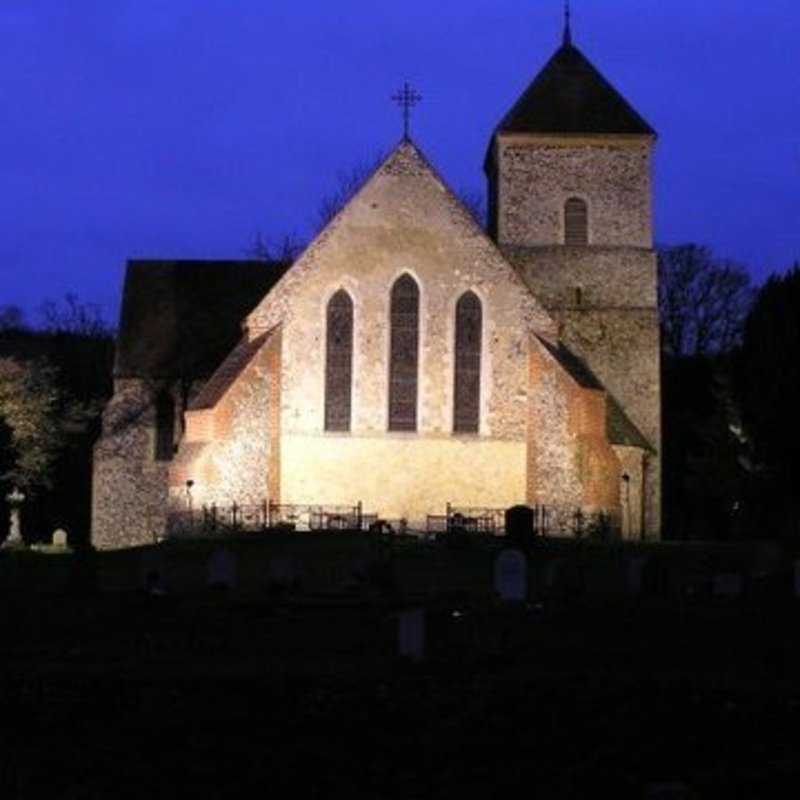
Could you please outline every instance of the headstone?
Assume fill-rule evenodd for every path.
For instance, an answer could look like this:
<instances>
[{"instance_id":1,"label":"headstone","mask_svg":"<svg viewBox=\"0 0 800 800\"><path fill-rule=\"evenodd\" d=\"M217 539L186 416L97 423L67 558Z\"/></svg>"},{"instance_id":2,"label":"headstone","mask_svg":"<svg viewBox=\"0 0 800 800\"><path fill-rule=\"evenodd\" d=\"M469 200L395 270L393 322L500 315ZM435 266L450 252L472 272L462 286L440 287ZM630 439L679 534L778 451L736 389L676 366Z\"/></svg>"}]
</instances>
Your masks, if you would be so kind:
<instances>
[{"instance_id":1,"label":"headstone","mask_svg":"<svg viewBox=\"0 0 800 800\"><path fill-rule=\"evenodd\" d=\"M297 588L300 584L300 572L295 559L289 556L276 556L271 559L267 572L267 587L272 591L284 591Z\"/></svg>"},{"instance_id":2,"label":"headstone","mask_svg":"<svg viewBox=\"0 0 800 800\"><path fill-rule=\"evenodd\" d=\"M62 529L58 529L53 532L52 537L52 544L54 547L65 548L68 546L68 536L66 531Z\"/></svg>"},{"instance_id":3,"label":"headstone","mask_svg":"<svg viewBox=\"0 0 800 800\"><path fill-rule=\"evenodd\" d=\"M236 555L224 548L218 548L211 555L208 560L207 567L207 582L209 587L228 589L235 589L238 584L238 567Z\"/></svg>"},{"instance_id":4,"label":"headstone","mask_svg":"<svg viewBox=\"0 0 800 800\"><path fill-rule=\"evenodd\" d=\"M361 555L354 558L348 565L339 583L340 587L346 590L353 590L364 586L368 581L372 572L370 560L365 556Z\"/></svg>"},{"instance_id":5,"label":"headstone","mask_svg":"<svg viewBox=\"0 0 800 800\"><path fill-rule=\"evenodd\" d=\"M726 598L739 597L742 593L742 575L735 573L725 574L715 575L713 579L713 592L716 597L728 597Z\"/></svg>"},{"instance_id":6,"label":"headstone","mask_svg":"<svg viewBox=\"0 0 800 800\"><path fill-rule=\"evenodd\" d=\"M141 570L141 586L149 595L160 596L166 594L166 569L163 554L155 550L147 550L142 555L140 566Z\"/></svg>"},{"instance_id":7,"label":"headstone","mask_svg":"<svg viewBox=\"0 0 800 800\"><path fill-rule=\"evenodd\" d=\"M420 608L400 612L398 619L398 656L409 658L414 661L421 661L425 654L425 610Z\"/></svg>"},{"instance_id":8,"label":"headstone","mask_svg":"<svg viewBox=\"0 0 800 800\"><path fill-rule=\"evenodd\" d=\"M685 783L678 781L664 783L655 783L647 785L646 794L647 800L690 800L694 796L689 788Z\"/></svg>"},{"instance_id":9,"label":"headstone","mask_svg":"<svg viewBox=\"0 0 800 800\"><path fill-rule=\"evenodd\" d=\"M528 546L533 540L535 535L534 530L534 512L532 508L522 505L518 505L507 509L505 513L505 526L506 536L509 541L521 546Z\"/></svg>"},{"instance_id":10,"label":"headstone","mask_svg":"<svg viewBox=\"0 0 800 800\"><path fill-rule=\"evenodd\" d=\"M662 560L655 558L647 559L642 569L642 592L648 596L657 597L668 597L674 585L675 577L671 575L669 569Z\"/></svg>"},{"instance_id":11,"label":"headstone","mask_svg":"<svg viewBox=\"0 0 800 800\"><path fill-rule=\"evenodd\" d=\"M755 545L755 550L752 569L752 574L756 577L764 577L778 573L785 567L785 557L784 552L781 546L774 542L762 542Z\"/></svg>"},{"instance_id":12,"label":"headstone","mask_svg":"<svg viewBox=\"0 0 800 800\"><path fill-rule=\"evenodd\" d=\"M562 568L563 562L561 559L556 559L551 561L546 565L545 572L545 585L547 589L553 589L558 581L560 573Z\"/></svg>"},{"instance_id":13,"label":"headstone","mask_svg":"<svg viewBox=\"0 0 800 800\"><path fill-rule=\"evenodd\" d=\"M494 572L494 589L503 601L522 602L527 599L527 559L521 551L514 549L507 549L500 552L495 561Z\"/></svg>"},{"instance_id":14,"label":"headstone","mask_svg":"<svg viewBox=\"0 0 800 800\"><path fill-rule=\"evenodd\" d=\"M628 591L635 596L641 594L642 588L642 578L647 559L642 557L634 557L629 560L627 564L627 583Z\"/></svg>"}]
</instances>

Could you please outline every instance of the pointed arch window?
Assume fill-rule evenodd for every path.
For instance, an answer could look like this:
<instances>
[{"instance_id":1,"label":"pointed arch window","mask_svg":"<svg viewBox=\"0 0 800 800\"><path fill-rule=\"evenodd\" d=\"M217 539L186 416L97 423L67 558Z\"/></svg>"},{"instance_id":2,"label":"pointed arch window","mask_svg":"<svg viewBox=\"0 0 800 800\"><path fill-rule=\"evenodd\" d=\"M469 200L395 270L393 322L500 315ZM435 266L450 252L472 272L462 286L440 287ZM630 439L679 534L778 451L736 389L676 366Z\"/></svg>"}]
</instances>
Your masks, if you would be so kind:
<instances>
[{"instance_id":1,"label":"pointed arch window","mask_svg":"<svg viewBox=\"0 0 800 800\"><path fill-rule=\"evenodd\" d=\"M588 207L586 202L580 198L573 197L566 200L564 211L564 244L574 246L583 246L588 244Z\"/></svg>"},{"instance_id":2,"label":"pointed arch window","mask_svg":"<svg viewBox=\"0 0 800 800\"><path fill-rule=\"evenodd\" d=\"M171 394L167 390L159 392L155 400L155 430L154 457L156 461L172 461L175 449L175 403Z\"/></svg>"},{"instance_id":3,"label":"pointed arch window","mask_svg":"<svg viewBox=\"0 0 800 800\"><path fill-rule=\"evenodd\" d=\"M349 431L351 426L352 362L353 336L353 303L347 292L341 289L330 298L327 306L326 333L325 409L325 431Z\"/></svg>"},{"instance_id":4,"label":"pointed arch window","mask_svg":"<svg viewBox=\"0 0 800 800\"><path fill-rule=\"evenodd\" d=\"M482 307L480 299L472 292L468 291L460 297L456 305L455 322L455 376L454 399L454 433L479 433L482 329Z\"/></svg>"},{"instance_id":5,"label":"pointed arch window","mask_svg":"<svg viewBox=\"0 0 800 800\"><path fill-rule=\"evenodd\" d=\"M417 431L418 363L419 333L419 289L414 279L406 273L396 281L391 291L390 308L389 431Z\"/></svg>"}]
</instances>

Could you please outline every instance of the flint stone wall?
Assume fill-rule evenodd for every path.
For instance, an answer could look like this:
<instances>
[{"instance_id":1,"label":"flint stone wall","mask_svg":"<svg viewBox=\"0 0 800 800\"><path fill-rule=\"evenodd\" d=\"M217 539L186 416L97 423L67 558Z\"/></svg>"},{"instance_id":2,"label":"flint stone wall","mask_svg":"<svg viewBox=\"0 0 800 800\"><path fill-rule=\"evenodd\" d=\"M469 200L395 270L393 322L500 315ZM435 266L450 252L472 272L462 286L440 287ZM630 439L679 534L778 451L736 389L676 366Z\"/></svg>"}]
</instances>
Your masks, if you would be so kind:
<instances>
[{"instance_id":1,"label":"flint stone wall","mask_svg":"<svg viewBox=\"0 0 800 800\"><path fill-rule=\"evenodd\" d=\"M614 136L568 137L501 134L493 144L490 186L496 216L493 225L503 252L557 323L558 338L589 366L649 442L654 452L644 457L644 524L649 536L660 536L661 420L660 353L656 261L652 246L651 138ZM583 198L588 205L588 247L564 247L564 203L572 196Z\"/></svg>"},{"instance_id":2,"label":"flint stone wall","mask_svg":"<svg viewBox=\"0 0 800 800\"><path fill-rule=\"evenodd\" d=\"M278 444L274 410L278 404L277 386L279 378L280 331L276 330L262 345L213 409L191 409L186 413L187 430L177 456L170 469L170 492L174 507L186 506L185 482L190 479L194 482L191 501L196 509L204 505L259 505L270 499L275 499L276 489L269 484L270 464L276 460Z\"/></svg>"},{"instance_id":3,"label":"flint stone wall","mask_svg":"<svg viewBox=\"0 0 800 800\"><path fill-rule=\"evenodd\" d=\"M92 544L99 549L112 549L153 543L165 530L168 500L167 481L169 461L155 461L155 416L154 397L163 387L141 379L117 379L114 394L104 411L102 434L94 449L92 512ZM173 398L179 401L178 393L173 390Z\"/></svg>"},{"instance_id":4,"label":"flint stone wall","mask_svg":"<svg viewBox=\"0 0 800 800\"><path fill-rule=\"evenodd\" d=\"M564 242L564 205L571 196L586 200L589 216L589 244L605 246L630 246L648 248L652 246L651 157L652 141L650 137L556 137L501 134L494 143L494 187L489 189L496 197L498 241L504 245L538 246L559 244Z\"/></svg>"}]
</instances>

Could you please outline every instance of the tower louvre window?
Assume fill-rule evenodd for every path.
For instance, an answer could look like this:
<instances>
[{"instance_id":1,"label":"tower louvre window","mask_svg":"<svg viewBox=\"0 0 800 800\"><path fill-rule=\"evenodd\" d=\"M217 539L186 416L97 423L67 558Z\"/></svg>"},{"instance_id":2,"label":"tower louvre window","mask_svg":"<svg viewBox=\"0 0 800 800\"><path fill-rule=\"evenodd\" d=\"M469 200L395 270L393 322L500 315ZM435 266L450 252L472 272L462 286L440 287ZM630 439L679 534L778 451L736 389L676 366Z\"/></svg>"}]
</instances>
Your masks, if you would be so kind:
<instances>
[{"instance_id":1,"label":"tower louvre window","mask_svg":"<svg viewBox=\"0 0 800 800\"><path fill-rule=\"evenodd\" d=\"M586 202L582 199L573 197L566 201L564 209L564 244L572 246L582 246L588 244L588 208Z\"/></svg>"},{"instance_id":2,"label":"tower louvre window","mask_svg":"<svg viewBox=\"0 0 800 800\"><path fill-rule=\"evenodd\" d=\"M462 295L457 302L455 320L455 375L454 398L454 433L479 433L482 324L482 308L480 300L473 292L469 291Z\"/></svg>"},{"instance_id":3,"label":"tower louvre window","mask_svg":"<svg viewBox=\"0 0 800 800\"><path fill-rule=\"evenodd\" d=\"M330 299L327 306L326 335L325 408L325 431L349 431L351 426L352 362L353 336L353 303L347 292L339 289Z\"/></svg>"},{"instance_id":4,"label":"tower louvre window","mask_svg":"<svg viewBox=\"0 0 800 800\"><path fill-rule=\"evenodd\" d=\"M390 310L389 425L389 431L417 431L418 358L419 338L419 289L413 278L406 273L396 281L391 291Z\"/></svg>"}]
</instances>

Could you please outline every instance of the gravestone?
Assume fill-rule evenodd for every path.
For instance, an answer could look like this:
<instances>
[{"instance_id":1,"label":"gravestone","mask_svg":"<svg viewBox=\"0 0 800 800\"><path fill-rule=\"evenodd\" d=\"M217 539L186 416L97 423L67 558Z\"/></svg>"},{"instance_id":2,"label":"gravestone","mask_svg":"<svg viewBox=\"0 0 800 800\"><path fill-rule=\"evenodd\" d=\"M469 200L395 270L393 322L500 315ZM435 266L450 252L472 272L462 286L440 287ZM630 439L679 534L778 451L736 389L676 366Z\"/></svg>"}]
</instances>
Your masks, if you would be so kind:
<instances>
[{"instance_id":1,"label":"gravestone","mask_svg":"<svg viewBox=\"0 0 800 800\"><path fill-rule=\"evenodd\" d=\"M627 583L628 591L635 596L641 594L642 588L642 580L644 569L648 559L641 557L634 557L629 560L627 564Z\"/></svg>"},{"instance_id":2,"label":"gravestone","mask_svg":"<svg viewBox=\"0 0 800 800\"><path fill-rule=\"evenodd\" d=\"M730 598L737 597L742 594L743 585L742 576L737 573L732 573L728 574L721 574L713 576L713 596Z\"/></svg>"},{"instance_id":3,"label":"gravestone","mask_svg":"<svg viewBox=\"0 0 800 800\"><path fill-rule=\"evenodd\" d=\"M645 595L653 597L668 597L672 590L674 580L669 569L664 562L656 558L647 559L642 569L642 591Z\"/></svg>"},{"instance_id":4,"label":"gravestone","mask_svg":"<svg viewBox=\"0 0 800 800\"><path fill-rule=\"evenodd\" d=\"M690 800L695 796L684 782L676 781L665 783L653 783L648 785L646 789L646 800Z\"/></svg>"},{"instance_id":5,"label":"gravestone","mask_svg":"<svg viewBox=\"0 0 800 800\"><path fill-rule=\"evenodd\" d=\"M68 536L66 531L62 529L58 529L53 532L52 537L52 546L62 548L66 548L68 545Z\"/></svg>"},{"instance_id":6,"label":"gravestone","mask_svg":"<svg viewBox=\"0 0 800 800\"><path fill-rule=\"evenodd\" d=\"M238 565L236 555L224 548L217 548L210 556L207 563L207 582L209 587L232 590L238 586Z\"/></svg>"},{"instance_id":7,"label":"gravestone","mask_svg":"<svg viewBox=\"0 0 800 800\"><path fill-rule=\"evenodd\" d=\"M554 559L547 564L545 570L545 587L549 590L553 589L556 585L559 579L562 568L564 563L562 559Z\"/></svg>"},{"instance_id":8,"label":"gravestone","mask_svg":"<svg viewBox=\"0 0 800 800\"><path fill-rule=\"evenodd\" d=\"M516 602L524 602L527 598L527 573L528 569L526 556L521 551L514 549L507 549L500 552L495 561L494 570L494 589L503 601Z\"/></svg>"},{"instance_id":9,"label":"gravestone","mask_svg":"<svg viewBox=\"0 0 800 800\"><path fill-rule=\"evenodd\" d=\"M508 541L523 547L529 546L533 541L535 536L534 529L534 512L532 508L522 505L517 505L507 509L505 513L505 530Z\"/></svg>"},{"instance_id":10,"label":"gravestone","mask_svg":"<svg viewBox=\"0 0 800 800\"><path fill-rule=\"evenodd\" d=\"M156 550L147 550L142 555L140 564L141 586L148 594L156 596L161 596L166 594L166 567L165 560L162 553Z\"/></svg>"},{"instance_id":11,"label":"gravestone","mask_svg":"<svg viewBox=\"0 0 800 800\"><path fill-rule=\"evenodd\" d=\"M779 573L785 566L785 556L782 547L774 542L763 542L756 545L751 573L755 578L762 578Z\"/></svg>"},{"instance_id":12,"label":"gravestone","mask_svg":"<svg viewBox=\"0 0 800 800\"><path fill-rule=\"evenodd\" d=\"M424 609L419 608L400 612L398 616L398 655L416 661L421 661L425 654L425 634L426 622Z\"/></svg>"},{"instance_id":13,"label":"gravestone","mask_svg":"<svg viewBox=\"0 0 800 800\"><path fill-rule=\"evenodd\" d=\"M352 591L357 590L367 585L374 572L374 568L370 559L364 555L360 555L345 564L339 571L337 575L336 586L345 591Z\"/></svg>"},{"instance_id":14,"label":"gravestone","mask_svg":"<svg viewBox=\"0 0 800 800\"><path fill-rule=\"evenodd\" d=\"M290 556L277 556L272 558L268 566L266 582L269 591L275 593L280 593L299 588L301 582L300 571L294 558Z\"/></svg>"}]
</instances>

